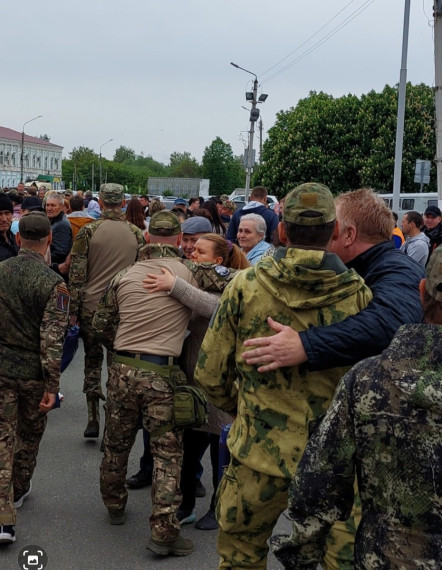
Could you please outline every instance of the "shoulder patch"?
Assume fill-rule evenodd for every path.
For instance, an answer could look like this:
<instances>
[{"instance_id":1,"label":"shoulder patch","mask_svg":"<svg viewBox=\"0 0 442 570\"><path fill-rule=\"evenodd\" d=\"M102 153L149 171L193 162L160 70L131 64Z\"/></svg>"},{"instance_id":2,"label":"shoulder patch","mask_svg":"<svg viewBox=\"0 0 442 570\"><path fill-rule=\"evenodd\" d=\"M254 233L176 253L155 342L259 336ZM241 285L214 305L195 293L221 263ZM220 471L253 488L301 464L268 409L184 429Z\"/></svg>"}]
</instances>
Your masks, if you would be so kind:
<instances>
[{"instance_id":1,"label":"shoulder patch","mask_svg":"<svg viewBox=\"0 0 442 570\"><path fill-rule=\"evenodd\" d=\"M230 273L230 269L224 266L219 265L214 268L214 269L217 274L224 277L224 276L228 276Z\"/></svg>"},{"instance_id":2,"label":"shoulder patch","mask_svg":"<svg viewBox=\"0 0 442 570\"><path fill-rule=\"evenodd\" d=\"M57 287L57 294L56 305L58 310L65 312L69 311L70 296L67 288L65 284L59 284Z\"/></svg>"}]
</instances>

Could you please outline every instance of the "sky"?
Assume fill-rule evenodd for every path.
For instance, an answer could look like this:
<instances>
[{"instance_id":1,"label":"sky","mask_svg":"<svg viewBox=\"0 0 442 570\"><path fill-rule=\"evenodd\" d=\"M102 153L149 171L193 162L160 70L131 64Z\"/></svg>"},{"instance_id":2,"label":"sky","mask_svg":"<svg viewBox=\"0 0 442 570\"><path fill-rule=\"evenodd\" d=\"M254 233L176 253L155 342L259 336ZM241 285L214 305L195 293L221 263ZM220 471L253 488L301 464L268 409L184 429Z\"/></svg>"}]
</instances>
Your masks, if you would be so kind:
<instances>
[{"instance_id":1,"label":"sky","mask_svg":"<svg viewBox=\"0 0 442 570\"><path fill-rule=\"evenodd\" d=\"M74 147L85 146L111 160L116 149L123 145L167 164L171 153L188 151L200 162L205 149L218 136L231 145L235 156L243 153L250 122L244 93L253 89L254 76L231 66L233 62L257 75L260 93L268 94L268 100L260 106L265 138L279 111L292 108L311 91L322 91L337 97L351 93L358 95L399 83L405 0L336 0L332 2L315 2L311 0L247 0L80 0L65 2L23 0L19 3L9 2L3 7L0 61L2 84L0 125L21 132L24 123L38 115L42 117L26 125L25 134L36 136L47 133L53 143L64 146L63 157L67 157ZM433 0L414 0L411 4L408 52L407 81L434 86Z\"/></svg>"}]
</instances>

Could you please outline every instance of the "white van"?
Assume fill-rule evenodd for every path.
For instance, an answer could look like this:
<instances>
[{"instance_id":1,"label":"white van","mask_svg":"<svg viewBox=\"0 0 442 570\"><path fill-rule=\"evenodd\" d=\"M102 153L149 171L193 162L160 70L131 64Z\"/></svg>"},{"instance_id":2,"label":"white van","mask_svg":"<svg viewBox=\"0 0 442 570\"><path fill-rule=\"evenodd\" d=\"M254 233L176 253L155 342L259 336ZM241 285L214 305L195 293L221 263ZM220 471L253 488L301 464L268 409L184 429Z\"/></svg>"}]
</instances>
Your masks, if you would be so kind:
<instances>
[{"instance_id":1,"label":"white van","mask_svg":"<svg viewBox=\"0 0 442 570\"><path fill-rule=\"evenodd\" d=\"M428 206L438 206L438 195L435 191L434 193L401 193L399 199L399 208L397 212L398 216L398 225L400 226L401 221L404 214L409 211L416 211L423 215ZM379 196L383 198L389 208L392 209L393 199L393 193L387 194L379 194Z\"/></svg>"}]
</instances>

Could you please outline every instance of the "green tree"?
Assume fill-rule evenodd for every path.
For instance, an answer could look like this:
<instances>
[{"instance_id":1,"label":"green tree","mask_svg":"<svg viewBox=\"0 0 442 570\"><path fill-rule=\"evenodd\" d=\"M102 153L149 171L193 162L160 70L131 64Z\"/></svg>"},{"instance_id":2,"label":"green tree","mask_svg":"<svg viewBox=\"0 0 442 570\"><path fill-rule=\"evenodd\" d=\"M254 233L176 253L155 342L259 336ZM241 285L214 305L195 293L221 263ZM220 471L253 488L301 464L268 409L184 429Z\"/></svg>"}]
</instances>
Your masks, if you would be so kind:
<instances>
[{"instance_id":1,"label":"green tree","mask_svg":"<svg viewBox=\"0 0 442 570\"><path fill-rule=\"evenodd\" d=\"M191 178L201 178L201 167L195 158L191 156L189 152L186 151L182 153L175 152L170 155L169 167L170 171L170 176L174 177Z\"/></svg>"},{"instance_id":2,"label":"green tree","mask_svg":"<svg viewBox=\"0 0 442 570\"><path fill-rule=\"evenodd\" d=\"M334 193L364 186L369 186L382 190L391 191L393 182L398 89L387 85L381 93L371 92L359 98L353 95L348 95L338 98L322 93L311 92L308 97L299 101L296 107L279 113L275 125L271 128L263 150L263 163L256 173L253 182L263 184L272 193L281 197L298 184L308 181L317 181L328 185ZM413 180L416 159L432 159L435 152L435 141L433 117L434 102L432 90L428 86L407 84L407 93L402 174L402 188L411 191L416 190ZM435 189L435 175L428 191Z\"/></svg>"},{"instance_id":3,"label":"green tree","mask_svg":"<svg viewBox=\"0 0 442 570\"><path fill-rule=\"evenodd\" d=\"M136 155L134 150L125 146L120 146L115 152L113 160L115 162L121 163L132 164L135 160Z\"/></svg>"},{"instance_id":4,"label":"green tree","mask_svg":"<svg viewBox=\"0 0 442 570\"><path fill-rule=\"evenodd\" d=\"M92 188L92 174L94 171L95 180L94 189L98 188L99 178L99 156L91 149L87 147L81 146L73 149L70 154L68 159L64 159L62 163L62 175L63 179L69 186L73 187L76 182L77 189L87 189Z\"/></svg>"},{"instance_id":5,"label":"green tree","mask_svg":"<svg viewBox=\"0 0 442 570\"><path fill-rule=\"evenodd\" d=\"M245 174L240 161L238 157L235 157L230 144L224 142L220 137L216 137L209 146L205 148L202 160L202 177L210 179L210 191L211 195L230 194L235 188L244 186L245 178Z\"/></svg>"}]
</instances>

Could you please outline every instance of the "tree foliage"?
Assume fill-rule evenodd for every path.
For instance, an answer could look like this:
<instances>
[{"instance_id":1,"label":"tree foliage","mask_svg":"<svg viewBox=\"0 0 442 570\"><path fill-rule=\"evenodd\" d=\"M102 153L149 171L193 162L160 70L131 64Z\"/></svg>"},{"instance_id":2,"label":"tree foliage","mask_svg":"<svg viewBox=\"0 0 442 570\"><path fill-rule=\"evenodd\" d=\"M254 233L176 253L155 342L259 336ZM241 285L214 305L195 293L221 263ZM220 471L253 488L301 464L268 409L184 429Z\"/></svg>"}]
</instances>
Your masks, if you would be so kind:
<instances>
[{"instance_id":1,"label":"tree foliage","mask_svg":"<svg viewBox=\"0 0 442 570\"><path fill-rule=\"evenodd\" d=\"M209 146L205 148L202 160L202 172L203 178L210 178L210 191L211 195L230 194L235 188L244 186L245 174L241 164L238 158L234 157L232 149L230 144L224 142L220 137L216 137Z\"/></svg>"},{"instance_id":2,"label":"tree foliage","mask_svg":"<svg viewBox=\"0 0 442 570\"><path fill-rule=\"evenodd\" d=\"M263 161L254 178L254 183L260 183L267 187L270 193L281 197L298 184L308 181L316 181L328 185L334 193L369 185L379 190L392 191L393 182L397 113L398 88L387 85L381 93L371 92L360 97L349 95L338 98L322 93L311 92L307 98L300 100L296 107L279 113L275 124L269 131L269 136L263 147ZM422 84L414 86L408 83L407 89L402 174L402 190L414 191L418 189L414 182L415 159L432 160L435 153L434 110L434 98L432 88ZM431 183L427 190L432 191L436 189L435 171L433 167Z\"/></svg>"},{"instance_id":3,"label":"tree foliage","mask_svg":"<svg viewBox=\"0 0 442 570\"><path fill-rule=\"evenodd\" d=\"M114 162L121 163L132 164L135 160L135 151L132 149L125 146L120 146L115 152L113 160Z\"/></svg>"},{"instance_id":4,"label":"tree foliage","mask_svg":"<svg viewBox=\"0 0 442 570\"><path fill-rule=\"evenodd\" d=\"M189 152L186 151L182 153L176 151L170 155L170 160L169 164L170 176L181 178L201 178L201 167L195 158L193 158Z\"/></svg>"}]
</instances>

